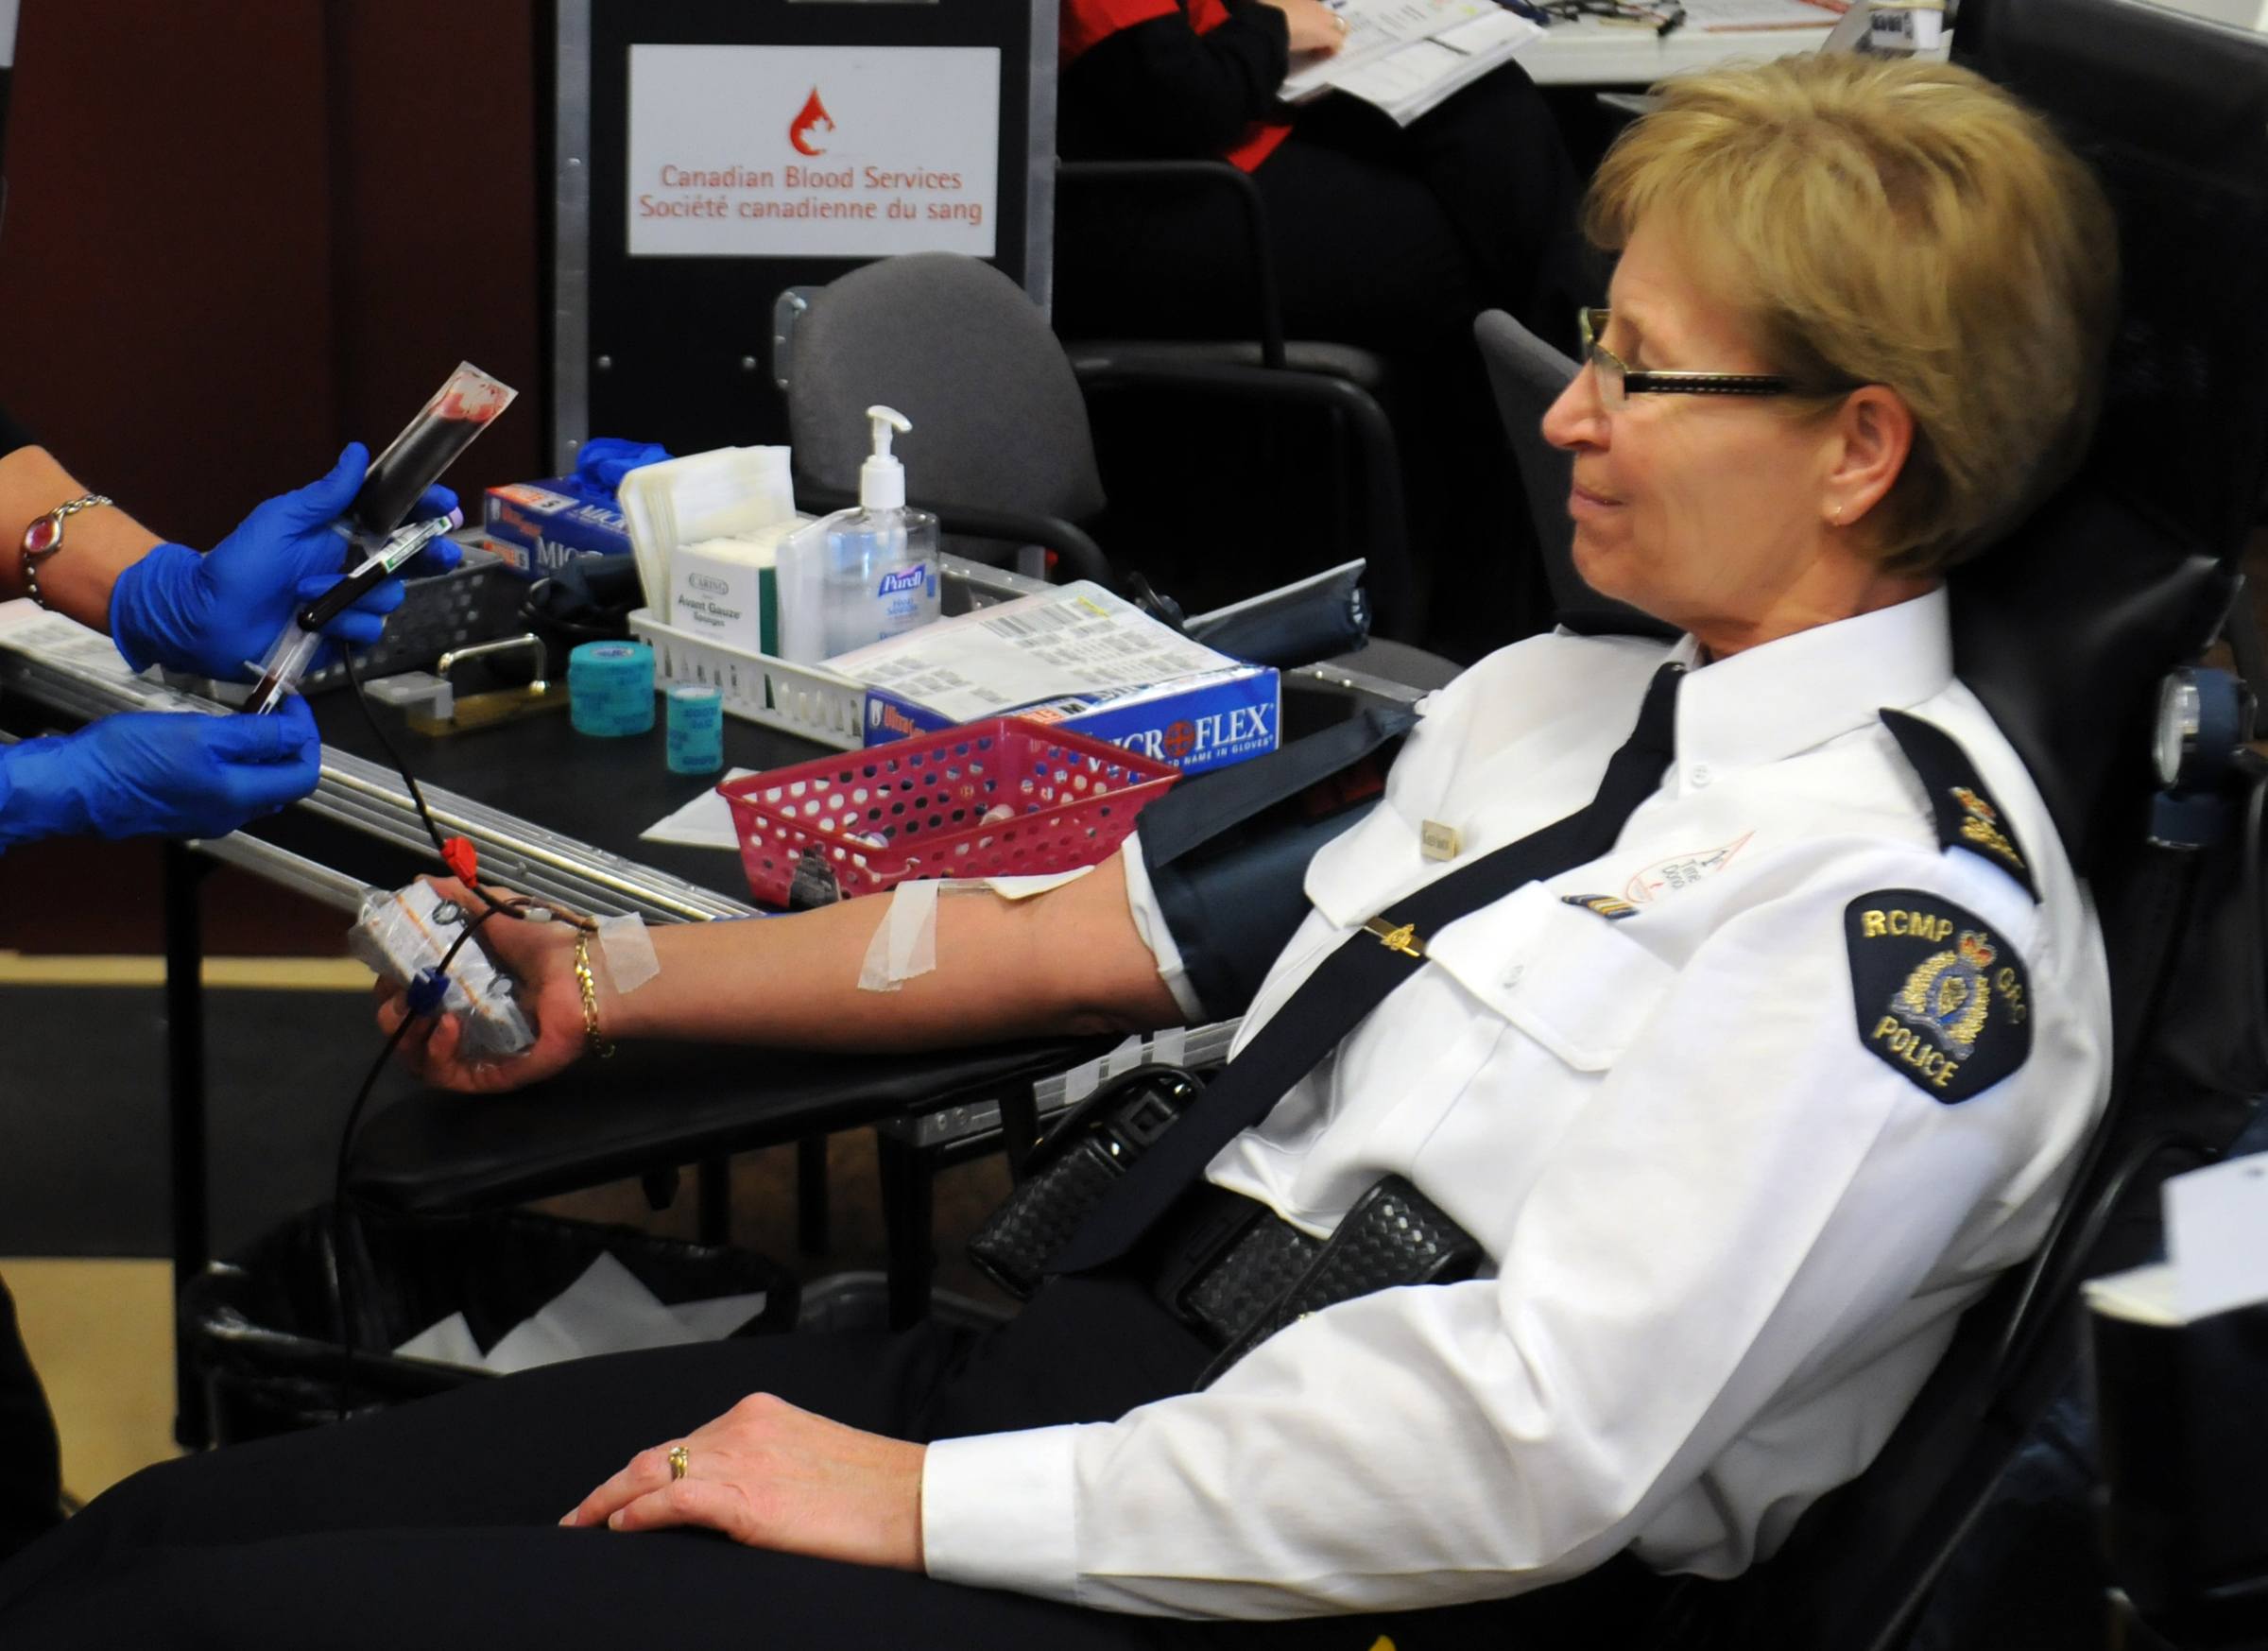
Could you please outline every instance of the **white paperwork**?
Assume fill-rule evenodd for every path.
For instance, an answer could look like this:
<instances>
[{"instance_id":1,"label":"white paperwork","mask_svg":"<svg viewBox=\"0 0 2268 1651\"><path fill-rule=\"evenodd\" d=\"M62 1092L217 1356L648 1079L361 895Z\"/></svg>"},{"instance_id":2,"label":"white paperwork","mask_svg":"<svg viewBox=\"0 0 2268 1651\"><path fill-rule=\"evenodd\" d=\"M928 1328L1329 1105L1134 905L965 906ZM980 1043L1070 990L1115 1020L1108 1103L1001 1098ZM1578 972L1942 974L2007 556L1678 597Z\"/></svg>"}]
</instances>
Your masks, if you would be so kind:
<instances>
[{"instance_id":1,"label":"white paperwork","mask_svg":"<svg viewBox=\"0 0 2268 1651\"><path fill-rule=\"evenodd\" d=\"M1832 27L1844 14L1846 8L1825 4L1823 0L1684 0L1687 27L1710 32L1731 32Z\"/></svg>"},{"instance_id":2,"label":"white paperwork","mask_svg":"<svg viewBox=\"0 0 2268 1651\"><path fill-rule=\"evenodd\" d=\"M2160 1191L2169 1260L2088 1281L2084 1288L2088 1306L2099 1313L2145 1324L2179 1325L2268 1299L2268 1153L2234 1159L2170 1178Z\"/></svg>"},{"instance_id":3,"label":"white paperwork","mask_svg":"<svg viewBox=\"0 0 2268 1651\"><path fill-rule=\"evenodd\" d=\"M1235 669L1240 662L1186 638L1096 584L1078 582L936 622L827 661L827 667L871 688L880 688L918 703L951 725L1001 715L1020 707L1091 692L1140 688L1210 671Z\"/></svg>"},{"instance_id":4,"label":"white paperwork","mask_svg":"<svg viewBox=\"0 0 2268 1651\"><path fill-rule=\"evenodd\" d=\"M641 840L680 846L738 850L738 840L727 800L712 787L640 834ZM750 777L756 770L734 767L723 774L720 783Z\"/></svg>"},{"instance_id":5,"label":"white paperwork","mask_svg":"<svg viewBox=\"0 0 2268 1651\"><path fill-rule=\"evenodd\" d=\"M2186 1320L2268 1299L2268 1156L2254 1155L2211 1165L2168 1179L2162 1193L2168 1248L2178 1271L2177 1303Z\"/></svg>"},{"instance_id":6,"label":"white paperwork","mask_svg":"<svg viewBox=\"0 0 2268 1651\"><path fill-rule=\"evenodd\" d=\"M1503 62L1545 31L1490 0L1330 0L1349 28L1338 52L1304 63L1284 78L1280 95L1286 101L1298 102L1334 89L1370 102L1405 126Z\"/></svg>"},{"instance_id":7,"label":"white paperwork","mask_svg":"<svg viewBox=\"0 0 2268 1651\"><path fill-rule=\"evenodd\" d=\"M721 1339L763 1312L767 1298L763 1292L671 1306L662 1305L618 1260L604 1252L567 1289L501 1338L483 1356L461 1313L451 1315L394 1350L398 1354L505 1374L579 1357Z\"/></svg>"}]
</instances>

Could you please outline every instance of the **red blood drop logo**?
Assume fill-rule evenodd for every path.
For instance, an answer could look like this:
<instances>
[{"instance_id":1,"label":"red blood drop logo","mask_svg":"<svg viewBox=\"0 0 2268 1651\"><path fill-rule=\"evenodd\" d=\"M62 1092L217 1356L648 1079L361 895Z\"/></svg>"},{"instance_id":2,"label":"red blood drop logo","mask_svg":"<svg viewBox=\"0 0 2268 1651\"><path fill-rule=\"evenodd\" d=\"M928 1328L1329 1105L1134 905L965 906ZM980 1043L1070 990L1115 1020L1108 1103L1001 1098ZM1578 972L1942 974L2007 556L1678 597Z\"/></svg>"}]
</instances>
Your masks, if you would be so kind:
<instances>
[{"instance_id":1,"label":"red blood drop logo","mask_svg":"<svg viewBox=\"0 0 2268 1651\"><path fill-rule=\"evenodd\" d=\"M797 151L807 156L818 156L826 151L807 141L811 132L822 129L831 133L836 127L821 102L818 91L815 85L802 109L788 129L788 140Z\"/></svg>"},{"instance_id":2,"label":"red blood drop logo","mask_svg":"<svg viewBox=\"0 0 2268 1651\"><path fill-rule=\"evenodd\" d=\"M1177 762L1190 754L1195 743L1195 735L1193 724L1188 721L1177 721L1164 730L1163 748L1168 758Z\"/></svg>"}]
</instances>

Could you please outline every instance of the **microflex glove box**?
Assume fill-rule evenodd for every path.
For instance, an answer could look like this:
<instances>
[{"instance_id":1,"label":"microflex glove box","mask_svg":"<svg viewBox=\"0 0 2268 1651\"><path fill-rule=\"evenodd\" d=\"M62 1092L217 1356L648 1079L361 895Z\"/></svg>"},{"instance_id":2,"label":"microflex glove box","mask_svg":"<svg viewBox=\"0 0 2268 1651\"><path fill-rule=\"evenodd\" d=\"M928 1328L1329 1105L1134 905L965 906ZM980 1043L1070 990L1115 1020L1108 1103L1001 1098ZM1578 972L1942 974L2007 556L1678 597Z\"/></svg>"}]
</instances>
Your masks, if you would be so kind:
<instances>
[{"instance_id":1,"label":"microflex glove box","mask_svg":"<svg viewBox=\"0 0 2268 1651\"><path fill-rule=\"evenodd\" d=\"M1273 666L1243 665L1140 688L1091 691L1001 713L1050 723L1173 765L1191 776L1274 751L1280 740L1280 675ZM869 747L954 725L950 718L884 689L868 689L865 743Z\"/></svg>"},{"instance_id":2,"label":"microflex glove box","mask_svg":"<svg viewBox=\"0 0 2268 1651\"><path fill-rule=\"evenodd\" d=\"M1052 722L1197 773L1272 751L1279 740L1280 683L1275 668L1244 663L1180 634L1099 585L1079 581L923 626L829 661L828 666L866 686L865 743L869 746L989 717L1012 714Z\"/></svg>"},{"instance_id":3,"label":"microflex glove box","mask_svg":"<svg viewBox=\"0 0 2268 1651\"><path fill-rule=\"evenodd\" d=\"M485 535L491 549L523 576L532 579L546 576L579 557L629 553L632 548L626 521L611 494L600 491L573 476L489 488L484 501Z\"/></svg>"}]
</instances>

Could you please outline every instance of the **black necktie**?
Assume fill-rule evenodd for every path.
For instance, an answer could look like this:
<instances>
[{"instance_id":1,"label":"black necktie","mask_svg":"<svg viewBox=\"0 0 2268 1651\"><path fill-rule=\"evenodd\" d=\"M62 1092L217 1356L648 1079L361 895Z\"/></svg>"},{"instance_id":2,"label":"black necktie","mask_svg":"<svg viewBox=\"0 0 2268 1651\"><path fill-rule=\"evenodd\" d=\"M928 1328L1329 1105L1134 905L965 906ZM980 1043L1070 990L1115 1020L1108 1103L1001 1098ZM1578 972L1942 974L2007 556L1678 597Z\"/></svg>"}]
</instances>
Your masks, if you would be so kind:
<instances>
[{"instance_id":1,"label":"black necktie","mask_svg":"<svg viewBox=\"0 0 2268 1651\"><path fill-rule=\"evenodd\" d=\"M1674 748L1675 694L1683 667L1672 664L1656 671L1630 738L1612 756L1597 793L1587 806L1421 888L1351 935L1330 954L1210 1084L1201 1097L1117 1181L1049 1268L1060 1274L1091 1270L1125 1255L1236 1134L1259 1122L1388 994L1423 963L1422 939L1456 918L1491 903L1528 883L1556 874L1608 852L1634 810L1656 791Z\"/></svg>"}]
</instances>

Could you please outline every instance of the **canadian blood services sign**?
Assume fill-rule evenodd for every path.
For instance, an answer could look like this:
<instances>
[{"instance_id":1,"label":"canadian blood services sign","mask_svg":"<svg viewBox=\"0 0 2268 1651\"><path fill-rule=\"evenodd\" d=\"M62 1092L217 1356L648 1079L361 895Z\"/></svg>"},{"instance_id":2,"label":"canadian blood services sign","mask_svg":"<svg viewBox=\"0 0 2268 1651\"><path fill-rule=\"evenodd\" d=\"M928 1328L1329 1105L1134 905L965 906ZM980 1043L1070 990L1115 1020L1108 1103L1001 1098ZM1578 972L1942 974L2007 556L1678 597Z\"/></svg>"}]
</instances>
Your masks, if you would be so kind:
<instances>
[{"instance_id":1,"label":"canadian blood services sign","mask_svg":"<svg viewBox=\"0 0 2268 1651\"><path fill-rule=\"evenodd\" d=\"M627 249L631 256L883 256L920 250L947 250L988 258L996 252L1000 60L997 48L633 44L629 53Z\"/></svg>"}]
</instances>

